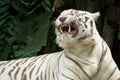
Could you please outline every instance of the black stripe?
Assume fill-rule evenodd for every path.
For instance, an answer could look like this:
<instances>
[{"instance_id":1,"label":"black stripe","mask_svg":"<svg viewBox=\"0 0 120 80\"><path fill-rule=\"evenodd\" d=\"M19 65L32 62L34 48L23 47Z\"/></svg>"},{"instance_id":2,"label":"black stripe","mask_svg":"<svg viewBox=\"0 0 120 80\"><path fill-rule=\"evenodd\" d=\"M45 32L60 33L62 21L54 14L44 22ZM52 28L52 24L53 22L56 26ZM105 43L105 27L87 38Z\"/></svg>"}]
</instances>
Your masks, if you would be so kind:
<instances>
[{"instance_id":1,"label":"black stripe","mask_svg":"<svg viewBox=\"0 0 120 80\"><path fill-rule=\"evenodd\" d=\"M50 77L50 68L49 63L50 63L48 59L47 63L46 67L47 66L45 69L45 74L47 77L48 80ZM50 56L50 58L51 58L51 57ZM45 80L46 80L46 79L45 78Z\"/></svg>"},{"instance_id":2,"label":"black stripe","mask_svg":"<svg viewBox=\"0 0 120 80\"><path fill-rule=\"evenodd\" d=\"M1 62L3 63L0 63L0 66L5 64L5 62Z\"/></svg>"},{"instance_id":3,"label":"black stripe","mask_svg":"<svg viewBox=\"0 0 120 80\"><path fill-rule=\"evenodd\" d=\"M9 61L11 62L7 65L9 66L13 65L17 60L12 60L14 61Z\"/></svg>"},{"instance_id":4,"label":"black stripe","mask_svg":"<svg viewBox=\"0 0 120 80\"><path fill-rule=\"evenodd\" d=\"M57 80L61 80L58 78L60 77L58 73L57 74L57 70L55 74L57 79Z\"/></svg>"},{"instance_id":5,"label":"black stripe","mask_svg":"<svg viewBox=\"0 0 120 80\"><path fill-rule=\"evenodd\" d=\"M92 37L93 35L92 33L91 35L87 35L79 38L78 40L83 40L87 38L88 37ZM90 39L93 40L95 39Z\"/></svg>"},{"instance_id":6,"label":"black stripe","mask_svg":"<svg viewBox=\"0 0 120 80\"><path fill-rule=\"evenodd\" d=\"M33 66L38 59L36 58L34 61L32 60L29 65L28 68L29 69Z\"/></svg>"},{"instance_id":7,"label":"black stripe","mask_svg":"<svg viewBox=\"0 0 120 80\"><path fill-rule=\"evenodd\" d=\"M8 62L4 61L6 62L3 61L4 64L1 64L0 66L3 65L1 66L5 66L5 65L10 63L12 61L6 61Z\"/></svg>"},{"instance_id":8,"label":"black stripe","mask_svg":"<svg viewBox=\"0 0 120 80\"><path fill-rule=\"evenodd\" d=\"M93 45L91 48L90 52L88 53L88 57L93 51L95 46Z\"/></svg>"},{"instance_id":9,"label":"black stripe","mask_svg":"<svg viewBox=\"0 0 120 80\"><path fill-rule=\"evenodd\" d=\"M14 68L10 70L8 74L11 79L12 80L12 75L11 75L14 70Z\"/></svg>"},{"instance_id":10,"label":"black stripe","mask_svg":"<svg viewBox=\"0 0 120 80\"><path fill-rule=\"evenodd\" d=\"M117 66L116 66L110 75L107 80L111 80L110 79L115 72L115 71L117 68Z\"/></svg>"},{"instance_id":11,"label":"black stripe","mask_svg":"<svg viewBox=\"0 0 120 80\"><path fill-rule=\"evenodd\" d=\"M27 67L29 69L33 66L38 59L42 57L40 56L38 57L34 57L29 63ZM47 55L44 55L46 56L43 56L44 59ZM30 57L29 61L31 59Z\"/></svg>"},{"instance_id":12,"label":"black stripe","mask_svg":"<svg viewBox=\"0 0 120 80\"><path fill-rule=\"evenodd\" d=\"M61 52L58 58L58 62L57 60L58 64L58 66L55 74L57 79L57 80L61 80L59 79L60 75L59 77L60 73L60 65L59 67L61 57L63 54Z\"/></svg>"},{"instance_id":13,"label":"black stripe","mask_svg":"<svg viewBox=\"0 0 120 80\"><path fill-rule=\"evenodd\" d=\"M85 22L87 22L89 18L90 17L85 16Z\"/></svg>"},{"instance_id":14,"label":"black stripe","mask_svg":"<svg viewBox=\"0 0 120 80\"><path fill-rule=\"evenodd\" d=\"M4 72L5 68L5 66L0 73L0 75Z\"/></svg>"},{"instance_id":15,"label":"black stripe","mask_svg":"<svg viewBox=\"0 0 120 80\"><path fill-rule=\"evenodd\" d=\"M92 28L93 26L93 21L90 21L90 24Z\"/></svg>"},{"instance_id":16,"label":"black stripe","mask_svg":"<svg viewBox=\"0 0 120 80\"><path fill-rule=\"evenodd\" d=\"M74 62L76 65L80 67L80 68L90 80L91 80L90 76L87 74L79 63L73 59L67 56L64 56Z\"/></svg>"},{"instance_id":17,"label":"black stripe","mask_svg":"<svg viewBox=\"0 0 120 80\"><path fill-rule=\"evenodd\" d=\"M67 69L76 75L79 79L80 80L81 80L80 76L75 72L71 69L67 67L66 66Z\"/></svg>"},{"instance_id":18,"label":"black stripe","mask_svg":"<svg viewBox=\"0 0 120 80\"><path fill-rule=\"evenodd\" d=\"M93 34L93 21L90 21L91 29L91 34Z\"/></svg>"},{"instance_id":19,"label":"black stripe","mask_svg":"<svg viewBox=\"0 0 120 80\"><path fill-rule=\"evenodd\" d=\"M16 66L19 66L20 63L22 63L22 61L18 62L17 61Z\"/></svg>"},{"instance_id":20,"label":"black stripe","mask_svg":"<svg viewBox=\"0 0 120 80\"><path fill-rule=\"evenodd\" d=\"M77 40L83 40L87 38L87 36L82 36L84 37L81 37Z\"/></svg>"},{"instance_id":21,"label":"black stripe","mask_svg":"<svg viewBox=\"0 0 120 80\"><path fill-rule=\"evenodd\" d=\"M16 66L19 66L19 64L23 64L27 62L30 58L25 58L27 59L24 59L16 63Z\"/></svg>"},{"instance_id":22,"label":"black stripe","mask_svg":"<svg viewBox=\"0 0 120 80\"><path fill-rule=\"evenodd\" d=\"M34 66L31 70L29 75L29 79L31 79L32 74L36 66Z\"/></svg>"},{"instance_id":23,"label":"black stripe","mask_svg":"<svg viewBox=\"0 0 120 80\"><path fill-rule=\"evenodd\" d=\"M98 71L100 71L101 67L105 57L107 51L107 47L104 51L103 49L102 55L100 61L98 65Z\"/></svg>"},{"instance_id":24,"label":"black stripe","mask_svg":"<svg viewBox=\"0 0 120 80\"><path fill-rule=\"evenodd\" d=\"M53 79L55 79L55 76L53 72L52 73Z\"/></svg>"},{"instance_id":25,"label":"black stripe","mask_svg":"<svg viewBox=\"0 0 120 80\"><path fill-rule=\"evenodd\" d=\"M62 73L62 76L68 79L73 80L75 80L67 76Z\"/></svg>"},{"instance_id":26,"label":"black stripe","mask_svg":"<svg viewBox=\"0 0 120 80\"><path fill-rule=\"evenodd\" d=\"M45 77L44 78L44 80L46 80L46 71L44 71L44 76L43 74L41 75ZM42 78L42 80L43 80L43 79Z\"/></svg>"},{"instance_id":27,"label":"black stripe","mask_svg":"<svg viewBox=\"0 0 120 80\"><path fill-rule=\"evenodd\" d=\"M21 80L27 80L27 77L25 73L24 75L23 75Z\"/></svg>"},{"instance_id":28,"label":"black stripe","mask_svg":"<svg viewBox=\"0 0 120 80\"><path fill-rule=\"evenodd\" d=\"M84 21L84 24L85 28L89 28L88 27Z\"/></svg>"},{"instance_id":29,"label":"black stripe","mask_svg":"<svg viewBox=\"0 0 120 80\"><path fill-rule=\"evenodd\" d=\"M14 75L14 79L17 80L17 75L20 69L20 66L15 73Z\"/></svg>"},{"instance_id":30,"label":"black stripe","mask_svg":"<svg viewBox=\"0 0 120 80\"><path fill-rule=\"evenodd\" d=\"M25 76L24 75L27 68L26 66L23 70L22 74L21 78L22 77L23 80Z\"/></svg>"},{"instance_id":31,"label":"black stripe","mask_svg":"<svg viewBox=\"0 0 120 80\"><path fill-rule=\"evenodd\" d=\"M91 35L93 35L93 27L91 30Z\"/></svg>"},{"instance_id":32,"label":"black stripe","mask_svg":"<svg viewBox=\"0 0 120 80\"><path fill-rule=\"evenodd\" d=\"M39 80L39 77L37 77L36 80Z\"/></svg>"},{"instance_id":33,"label":"black stripe","mask_svg":"<svg viewBox=\"0 0 120 80\"><path fill-rule=\"evenodd\" d=\"M46 59L47 55L43 56L41 59L42 61L40 62L42 62L39 66L37 70L36 75L37 75L40 70L40 69L42 65Z\"/></svg>"},{"instance_id":34,"label":"black stripe","mask_svg":"<svg viewBox=\"0 0 120 80\"><path fill-rule=\"evenodd\" d=\"M43 80L43 72L39 73L42 74L40 76L40 80Z\"/></svg>"},{"instance_id":35,"label":"black stripe","mask_svg":"<svg viewBox=\"0 0 120 80\"><path fill-rule=\"evenodd\" d=\"M61 56L64 54L61 54L58 59L58 74L60 71L60 67L59 67Z\"/></svg>"},{"instance_id":36,"label":"black stripe","mask_svg":"<svg viewBox=\"0 0 120 80\"><path fill-rule=\"evenodd\" d=\"M104 40L102 43L102 53L98 66L97 72L94 76L94 77L100 72L102 64L104 60L107 50L107 47L104 51Z\"/></svg>"}]
</instances>

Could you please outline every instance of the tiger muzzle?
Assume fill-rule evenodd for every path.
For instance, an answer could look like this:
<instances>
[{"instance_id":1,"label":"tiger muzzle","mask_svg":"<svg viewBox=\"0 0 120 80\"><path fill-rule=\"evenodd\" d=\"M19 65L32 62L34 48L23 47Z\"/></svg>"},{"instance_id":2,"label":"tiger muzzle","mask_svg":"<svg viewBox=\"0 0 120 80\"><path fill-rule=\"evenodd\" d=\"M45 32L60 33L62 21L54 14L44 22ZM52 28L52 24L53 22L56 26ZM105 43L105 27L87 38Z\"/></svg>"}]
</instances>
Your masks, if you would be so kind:
<instances>
[{"instance_id":1,"label":"tiger muzzle","mask_svg":"<svg viewBox=\"0 0 120 80\"><path fill-rule=\"evenodd\" d=\"M78 32L78 28L75 26L73 25L75 24L70 24L64 23L60 25L59 24L58 30L59 30L61 34L68 34L73 36L74 38Z\"/></svg>"}]
</instances>

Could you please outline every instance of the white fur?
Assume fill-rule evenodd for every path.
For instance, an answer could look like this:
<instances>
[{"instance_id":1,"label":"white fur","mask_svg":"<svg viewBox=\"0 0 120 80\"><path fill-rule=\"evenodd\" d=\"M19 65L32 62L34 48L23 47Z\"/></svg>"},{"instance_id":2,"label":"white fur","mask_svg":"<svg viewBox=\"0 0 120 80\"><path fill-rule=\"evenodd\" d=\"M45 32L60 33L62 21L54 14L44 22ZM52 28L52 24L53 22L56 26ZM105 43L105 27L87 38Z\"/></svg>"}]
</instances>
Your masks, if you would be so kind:
<instances>
[{"instance_id":1,"label":"white fur","mask_svg":"<svg viewBox=\"0 0 120 80\"><path fill-rule=\"evenodd\" d=\"M56 28L56 34L57 36L56 41L60 47L62 47L67 55L79 63L82 67L92 79L90 80L107 80L111 73L111 69L112 71L116 66L116 65L112 58L111 53L106 43L104 42L103 44L103 40L100 36L96 28L95 22L100 15L99 12L95 13L92 13L84 11L77 10L71 9L70 9L62 12L58 17L55 23L57 27L61 24L62 24L59 19L61 17L67 17L67 19L63 22L69 24L71 22L75 22L75 23L78 28L78 34L74 37L68 34L61 34L58 29L58 28ZM105 60L103 64L101 64L101 68L102 68L98 74L97 71L98 73L99 62L103 53L106 48L107 48L107 50L105 58L104 58ZM109 80L118 80L116 79L120 78L120 72L117 68L114 74ZM81 79L84 80L88 80L90 79L86 79L85 75L81 74L82 73L78 71L78 72L81 76ZM85 28L85 27L83 22L85 22L85 16L89 17L88 22L87 20L86 24L88 28ZM90 21L94 22L93 23L93 26L90 25ZM80 39L85 36L88 36L84 39ZM79 18L83 19L82 20L82 21L79 21ZM90 32L91 28L93 31L93 33ZM93 47L92 53L90 50L92 49L92 48ZM82 30L85 29L85 30L83 33ZM77 80L79 79L75 78L73 79ZM88 64L90 65L85 65ZM109 67L107 66L110 65ZM86 15L83 15L84 14ZM92 63L94 64L91 64Z\"/></svg>"},{"instance_id":2,"label":"white fur","mask_svg":"<svg viewBox=\"0 0 120 80\"><path fill-rule=\"evenodd\" d=\"M70 22L74 22L74 20L79 30L78 34L76 35L78 36L72 37L71 35L67 34L61 34L58 29L57 27L56 30L57 31L55 31L57 35L56 41L59 45L60 47L64 48L68 47L66 48L71 47L67 45L70 45L72 43L76 43L77 42L79 38L84 37L86 35L91 35L90 31L91 27L89 24L89 23L90 22L86 23L88 27L88 29L86 29L85 28L86 27L84 27L82 21L81 24L78 20L79 17L82 18L83 22L85 20L84 17L85 16L81 16L77 17L77 15L81 15L85 13L88 14L86 16L90 18L91 21L92 19L93 23L93 28L94 32L93 30L94 33L92 34L96 34L99 35L97 31L96 30L95 23L95 19L97 19L99 15L97 14L99 13L95 13L93 14L88 12L82 11L81 11L70 9L71 10L66 10L62 12L58 18L57 18L55 23L56 25L56 27L60 25L61 23L59 19L61 17L67 17L67 18L64 23L68 23L69 25ZM68 15L72 12L70 11L74 11L72 13L76 12L77 11L77 13L72 15ZM84 31L86 32L82 32L83 28L84 30L85 29L86 30ZM88 44L90 42L87 43L85 40L85 44ZM90 39L85 39L88 40L92 40ZM83 42L84 44L84 41Z\"/></svg>"}]
</instances>

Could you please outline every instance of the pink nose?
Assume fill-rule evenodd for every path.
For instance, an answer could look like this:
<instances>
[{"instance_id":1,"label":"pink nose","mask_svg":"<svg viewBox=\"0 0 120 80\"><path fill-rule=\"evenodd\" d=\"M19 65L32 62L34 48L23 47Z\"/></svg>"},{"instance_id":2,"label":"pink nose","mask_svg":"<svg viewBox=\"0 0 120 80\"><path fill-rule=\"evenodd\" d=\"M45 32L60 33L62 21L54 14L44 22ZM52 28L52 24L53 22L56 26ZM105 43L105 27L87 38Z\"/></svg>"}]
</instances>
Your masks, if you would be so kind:
<instances>
[{"instance_id":1,"label":"pink nose","mask_svg":"<svg viewBox=\"0 0 120 80\"><path fill-rule=\"evenodd\" d=\"M64 22L65 21L67 17L61 17L58 19L62 22Z\"/></svg>"}]
</instances>

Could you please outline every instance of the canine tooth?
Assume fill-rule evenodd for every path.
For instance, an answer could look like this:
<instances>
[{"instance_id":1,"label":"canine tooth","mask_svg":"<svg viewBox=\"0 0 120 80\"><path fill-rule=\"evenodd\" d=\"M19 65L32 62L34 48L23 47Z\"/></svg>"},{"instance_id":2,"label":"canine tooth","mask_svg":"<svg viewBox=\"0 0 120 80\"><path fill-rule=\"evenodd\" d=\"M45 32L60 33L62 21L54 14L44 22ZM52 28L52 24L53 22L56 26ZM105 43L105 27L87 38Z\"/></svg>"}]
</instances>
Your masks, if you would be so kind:
<instances>
[{"instance_id":1,"label":"canine tooth","mask_svg":"<svg viewBox=\"0 0 120 80\"><path fill-rule=\"evenodd\" d=\"M61 28L60 26L60 32L63 33L62 29Z\"/></svg>"},{"instance_id":2,"label":"canine tooth","mask_svg":"<svg viewBox=\"0 0 120 80\"><path fill-rule=\"evenodd\" d=\"M68 33L69 32L71 31L71 26L69 25Z\"/></svg>"}]
</instances>

